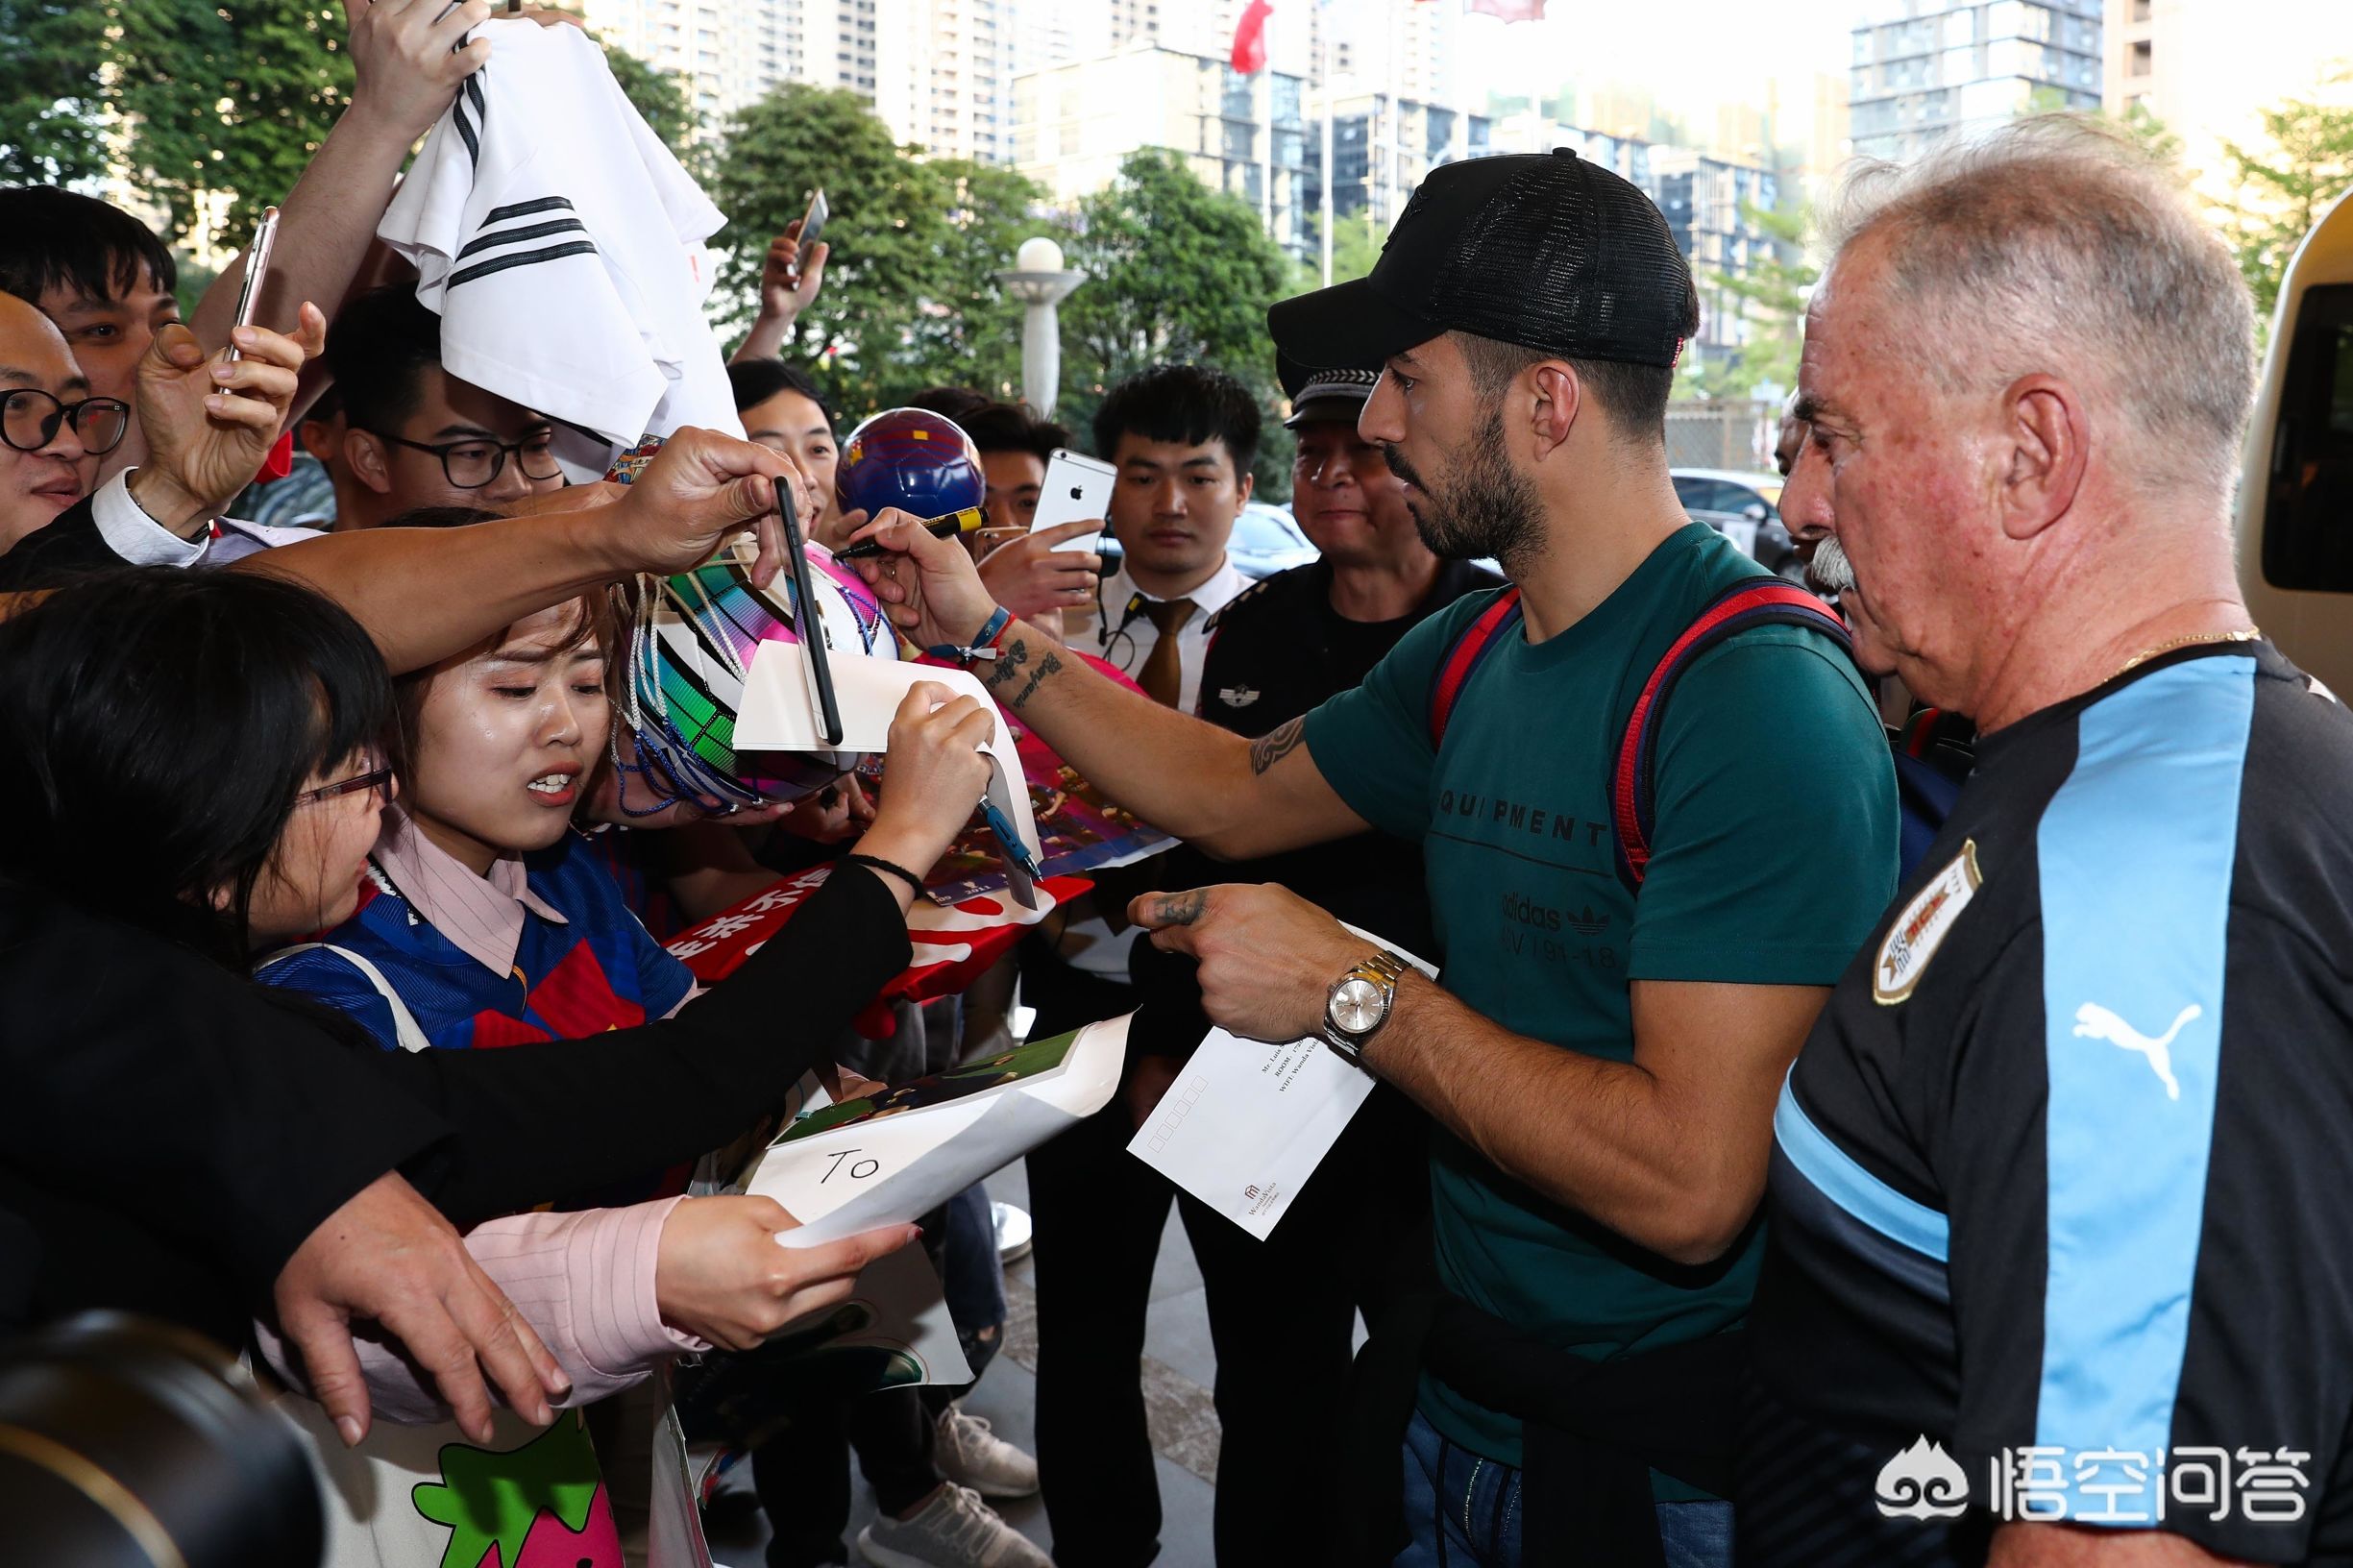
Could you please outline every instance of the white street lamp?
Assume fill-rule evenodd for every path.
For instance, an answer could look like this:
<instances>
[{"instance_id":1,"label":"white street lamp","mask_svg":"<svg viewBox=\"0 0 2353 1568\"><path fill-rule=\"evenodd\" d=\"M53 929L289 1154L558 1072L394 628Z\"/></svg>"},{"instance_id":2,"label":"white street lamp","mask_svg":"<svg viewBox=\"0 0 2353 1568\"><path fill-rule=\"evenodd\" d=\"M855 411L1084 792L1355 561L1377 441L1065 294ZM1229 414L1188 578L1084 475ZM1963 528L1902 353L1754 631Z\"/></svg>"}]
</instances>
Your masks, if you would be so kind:
<instances>
[{"instance_id":1,"label":"white street lamp","mask_svg":"<svg viewBox=\"0 0 2353 1568\"><path fill-rule=\"evenodd\" d=\"M1051 418L1058 395L1060 355L1058 306L1089 276L1084 271L1066 270L1061 246L1048 236L1037 235L1023 242L1018 249L1014 269L995 273L1001 284L1026 306L1022 336L1022 396L1042 418Z\"/></svg>"}]
</instances>

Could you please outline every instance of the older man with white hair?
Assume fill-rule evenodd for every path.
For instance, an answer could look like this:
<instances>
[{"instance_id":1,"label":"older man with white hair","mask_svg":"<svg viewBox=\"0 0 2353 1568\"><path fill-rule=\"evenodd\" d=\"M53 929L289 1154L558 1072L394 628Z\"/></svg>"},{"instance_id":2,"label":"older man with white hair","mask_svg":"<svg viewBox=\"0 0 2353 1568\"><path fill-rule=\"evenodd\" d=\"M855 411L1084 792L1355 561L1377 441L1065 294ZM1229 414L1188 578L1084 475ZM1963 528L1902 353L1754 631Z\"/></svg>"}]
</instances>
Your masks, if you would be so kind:
<instances>
[{"instance_id":1,"label":"older man with white hair","mask_svg":"<svg viewBox=\"0 0 2353 1568\"><path fill-rule=\"evenodd\" d=\"M1914 692L1980 721L1979 768L1939 840L1835 992L1780 1096L1769 1189L1769 1254L1752 1322L1756 1370L1736 1502L1742 1564L2120 1564L2353 1561L2353 1220L2341 1195L2353 1184L2353 718L2261 638L2235 587L2231 489L2254 373L2252 309L2228 256L2167 180L2125 145L2076 121L2041 120L1857 185L1808 318L1798 414L1809 428L1785 505L1825 514L1854 573L1848 594Z\"/></svg>"}]
</instances>

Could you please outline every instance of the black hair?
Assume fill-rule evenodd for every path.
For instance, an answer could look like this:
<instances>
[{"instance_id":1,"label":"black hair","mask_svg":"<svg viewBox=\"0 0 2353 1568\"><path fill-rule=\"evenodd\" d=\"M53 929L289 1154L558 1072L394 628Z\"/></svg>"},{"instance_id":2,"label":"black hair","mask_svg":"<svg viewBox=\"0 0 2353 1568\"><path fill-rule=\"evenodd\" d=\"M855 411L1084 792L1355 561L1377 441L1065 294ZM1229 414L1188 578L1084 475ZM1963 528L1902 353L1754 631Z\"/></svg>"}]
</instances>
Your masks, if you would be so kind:
<instances>
[{"instance_id":1,"label":"black hair","mask_svg":"<svg viewBox=\"0 0 2353 1568\"><path fill-rule=\"evenodd\" d=\"M178 287L177 264L165 244L142 223L107 202L55 186L25 186L0 189L0 290L36 305L49 288L65 287L91 299L110 299L133 292L147 278L167 294Z\"/></svg>"},{"instance_id":2,"label":"black hair","mask_svg":"<svg viewBox=\"0 0 2353 1568\"><path fill-rule=\"evenodd\" d=\"M831 429L838 424L837 415L816 379L800 368L773 358L755 358L731 363L726 367L736 410L740 414L786 391L797 393L815 404Z\"/></svg>"},{"instance_id":3,"label":"black hair","mask_svg":"<svg viewBox=\"0 0 2353 1568\"><path fill-rule=\"evenodd\" d=\"M315 397L302 416L302 422L331 422L343 414L343 401L339 388L331 381Z\"/></svg>"},{"instance_id":4,"label":"black hair","mask_svg":"<svg viewBox=\"0 0 2353 1568\"><path fill-rule=\"evenodd\" d=\"M1054 451L1071 446L1071 434L1061 425L1039 418L1027 404L993 403L978 407L956 421L984 454L993 452L1019 452L1033 454L1042 461L1049 461Z\"/></svg>"},{"instance_id":5,"label":"black hair","mask_svg":"<svg viewBox=\"0 0 2353 1568\"><path fill-rule=\"evenodd\" d=\"M347 302L333 320L325 354L350 428L382 433L395 431L422 403L422 374L441 363L440 318L417 300L413 288L401 283L370 290Z\"/></svg>"},{"instance_id":6,"label":"black hair","mask_svg":"<svg viewBox=\"0 0 2353 1568\"><path fill-rule=\"evenodd\" d=\"M902 405L936 413L961 426L966 416L994 402L986 394L973 389L947 385L937 385L920 390L906 400Z\"/></svg>"},{"instance_id":7,"label":"black hair","mask_svg":"<svg viewBox=\"0 0 2353 1568\"><path fill-rule=\"evenodd\" d=\"M1451 334L1463 353L1480 396L1492 399L1522 370L1550 358L1562 357L1577 373L1581 384L1591 393L1614 433L1630 442L1664 444L1665 414L1673 390L1676 368L1566 356L1458 331ZM1699 305L1696 289L1687 281L1679 331L1686 346L1698 335Z\"/></svg>"},{"instance_id":8,"label":"black hair","mask_svg":"<svg viewBox=\"0 0 2353 1568\"><path fill-rule=\"evenodd\" d=\"M1238 477L1252 472L1261 437L1261 413L1255 397L1238 380L1204 365L1173 364L1149 369L1115 385L1095 412L1092 429L1096 456L1113 461L1120 438L1130 433L1151 440L1197 446L1215 441L1225 446Z\"/></svg>"},{"instance_id":9,"label":"black hair","mask_svg":"<svg viewBox=\"0 0 2353 1568\"><path fill-rule=\"evenodd\" d=\"M299 585L259 574L151 567L107 572L67 587L0 625L0 877L195 947L242 974L249 904L308 777L392 739L393 693L384 665L363 628L339 606ZM215 910L214 891L229 888L229 908Z\"/></svg>"}]
</instances>

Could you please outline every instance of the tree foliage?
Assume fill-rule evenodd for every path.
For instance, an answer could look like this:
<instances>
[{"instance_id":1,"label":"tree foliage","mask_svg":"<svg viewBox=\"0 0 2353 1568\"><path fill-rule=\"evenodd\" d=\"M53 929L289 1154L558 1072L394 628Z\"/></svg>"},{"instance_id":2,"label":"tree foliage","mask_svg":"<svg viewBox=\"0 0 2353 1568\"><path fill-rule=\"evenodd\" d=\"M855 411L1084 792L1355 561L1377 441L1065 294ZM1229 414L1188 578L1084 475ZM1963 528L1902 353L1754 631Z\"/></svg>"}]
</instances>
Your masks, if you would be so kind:
<instances>
[{"instance_id":1,"label":"tree foliage","mask_svg":"<svg viewBox=\"0 0 2353 1568\"><path fill-rule=\"evenodd\" d=\"M2223 152L2240 197L2225 220L2226 231L2262 317L2267 319L2275 306L2286 266L2297 246L2337 198L2353 187L2353 109L2292 99L2263 112L2264 139L2251 147L2224 141Z\"/></svg>"},{"instance_id":2,"label":"tree foliage","mask_svg":"<svg viewBox=\"0 0 2353 1568\"><path fill-rule=\"evenodd\" d=\"M100 68L106 53L104 10L80 0L0 0L0 184L57 184L96 178L104 172L105 153L100 135L101 87Z\"/></svg>"},{"instance_id":3,"label":"tree foliage","mask_svg":"<svg viewBox=\"0 0 2353 1568\"><path fill-rule=\"evenodd\" d=\"M1264 232L1255 206L1203 184L1175 154L1148 148L1129 155L1112 184L1079 202L1067 259L1091 278L1063 307L1065 411L1087 419L1112 383L1156 365L1183 361L1215 366L1242 380L1270 407L1278 394L1273 347L1266 330L1266 307L1294 288L1290 258ZM1262 494L1287 496L1290 445L1287 433L1270 425L1257 472Z\"/></svg>"},{"instance_id":4,"label":"tree foliage","mask_svg":"<svg viewBox=\"0 0 2353 1568\"><path fill-rule=\"evenodd\" d=\"M1062 309L1066 347L1094 391L1144 369L1172 361L1209 363L1261 388L1274 385L1273 350L1265 329L1265 308L1286 291L1291 277L1287 256L1263 232L1257 210L1238 197L1210 189L1174 154L1150 148L1128 155L1112 185L1080 201L1068 260L1091 278Z\"/></svg>"},{"instance_id":5,"label":"tree foliage","mask_svg":"<svg viewBox=\"0 0 2353 1568\"><path fill-rule=\"evenodd\" d=\"M114 41L108 99L133 125L130 160L140 184L166 208L173 233L200 241L228 238L240 243L265 206L284 199L349 99L353 78L341 15L319 0L223 0L211 7L181 0L116 0L109 9Z\"/></svg>"},{"instance_id":6,"label":"tree foliage","mask_svg":"<svg viewBox=\"0 0 2353 1568\"><path fill-rule=\"evenodd\" d=\"M1821 270L1805 257L1803 246L1810 218L1802 206L1769 211L1741 204L1741 220L1766 233L1775 243L1775 254L1739 275L1709 269L1699 280L1703 295L1742 314L1750 325L1750 339L1735 355L1706 365L1687 358L1688 373L1677 379L1679 394L1714 398L1753 396L1763 387L1794 387L1802 347L1806 299Z\"/></svg>"},{"instance_id":7,"label":"tree foliage","mask_svg":"<svg viewBox=\"0 0 2353 1568\"><path fill-rule=\"evenodd\" d=\"M824 237L831 248L823 291L797 323L791 354L810 360L841 408L853 413L893 404L923 386L945 382L1004 395L1018 382L1020 309L1002 293L993 274L1011 266L1020 239L1043 227L1027 219L1042 193L1015 171L955 159L924 159L898 146L866 103L853 92L787 83L732 117L711 186L714 199L730 219L718 241L729 248L720 275L723 316L740 327L756 311L758 282L768 239L803 214L811 189L825 189L831 214Z\"/></svg>"},{"instance_id":8,"label":"tree foliage","mask_svg":"<svg viewBox=\"0 0 2353 1568\"><path fill-rule=\"evenodd\" d=\"M1340 217L1335 225L1332 282L1335 285L1362 278L1370 274L1385 242L1386 234L1376 223L1369 208L1359 213ZM1314 211L1306 219L1309 242L1306 259L1294 263L1293 293L1322 286L1320 237L1323 213Z\"/></svg>"},{"instance_id":9,"label":"tree foliage","mask_svg":"<svg viewBox=\"0 0 2353 1568\"><path fill-rule=\"evenodd\" d=\"M102 12L112 80L104 90L105 103L123 116L131 131L126 156L135 180L165 206L172 232L192 241L244 242L264 206L283 201L349 102L354 83L344 12L330 0L112 0ZM694 121L681 85L609 45L607 53L624 92L674 152L685 148Z\"/></svg>"}]
</instances>

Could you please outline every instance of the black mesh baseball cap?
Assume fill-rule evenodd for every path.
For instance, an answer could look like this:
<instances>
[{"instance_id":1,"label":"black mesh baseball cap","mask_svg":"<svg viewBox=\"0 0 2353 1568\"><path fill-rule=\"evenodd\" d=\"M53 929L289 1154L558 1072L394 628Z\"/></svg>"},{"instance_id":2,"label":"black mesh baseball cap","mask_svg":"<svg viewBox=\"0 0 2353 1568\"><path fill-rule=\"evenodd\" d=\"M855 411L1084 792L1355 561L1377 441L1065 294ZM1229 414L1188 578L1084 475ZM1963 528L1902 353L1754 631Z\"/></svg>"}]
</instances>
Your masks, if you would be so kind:
<instances>
[{"instance_id":1,"label":"black mesh baseball cap","mask_svg":"<svg viewBox=\"0 0 2353 1568\"><path fill-rule=\"evenodd\" d=\"M1656 207L1632 184L1563 148L1547 155L1502 156L1446 164L1432 171L1399 216L1369 277L1282 301L1269 308L1269 328L1280 352L1307 364L1377 368L1387 357L1454 330L1566 357L1672 367L1696 321L1696 295L1687 266Z\"/></svg>"}]
</instances>

